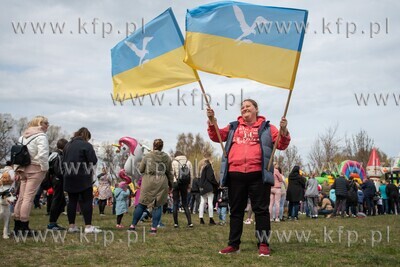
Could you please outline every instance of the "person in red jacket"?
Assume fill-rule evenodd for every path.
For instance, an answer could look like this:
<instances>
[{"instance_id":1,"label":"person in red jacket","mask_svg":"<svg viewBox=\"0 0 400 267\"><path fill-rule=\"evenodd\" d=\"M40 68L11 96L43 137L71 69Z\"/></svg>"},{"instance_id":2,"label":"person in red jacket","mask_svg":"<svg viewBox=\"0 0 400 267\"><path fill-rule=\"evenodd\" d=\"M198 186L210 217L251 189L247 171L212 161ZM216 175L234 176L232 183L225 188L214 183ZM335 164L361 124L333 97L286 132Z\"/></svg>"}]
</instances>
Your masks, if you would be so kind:
<instances>
[{"instance_id":1,"label":"person in red jacket","mask_svg":"<svg viewBox=\"0 0 400 267\"><path fill-rule=\"evenodd\" d=\"M287 127L287 122L286 118L282 118L280 122L280 131L262 116L258 116L258 105L253 99L247 99L242 102L241 109L241 114L235 122L231 122L227 127L219 130L222 141L226 141L225 148L228 156L222 158L220 180L221 186L227 186L229 191L229 204L231 209L230 222L230 229L228 246L218 252L221 254L239 253L240 240L243 229L243 219L248 197L250 198L252 207L255 214L256 228L256 237L258 238L259 256L270 256L268 240L270 229L270 218L269 207L271 187L274 185L273 166L267 171L268 163L272 153L272 148L280 133L280 138L276 149L285 150L290 142L290 136ZM207 109L207 115L209 119L208 126L208 132L209 136L212 141L218 142L217 133L213 124L215 120L213 109Z\"/></svg>"}]
</instances>

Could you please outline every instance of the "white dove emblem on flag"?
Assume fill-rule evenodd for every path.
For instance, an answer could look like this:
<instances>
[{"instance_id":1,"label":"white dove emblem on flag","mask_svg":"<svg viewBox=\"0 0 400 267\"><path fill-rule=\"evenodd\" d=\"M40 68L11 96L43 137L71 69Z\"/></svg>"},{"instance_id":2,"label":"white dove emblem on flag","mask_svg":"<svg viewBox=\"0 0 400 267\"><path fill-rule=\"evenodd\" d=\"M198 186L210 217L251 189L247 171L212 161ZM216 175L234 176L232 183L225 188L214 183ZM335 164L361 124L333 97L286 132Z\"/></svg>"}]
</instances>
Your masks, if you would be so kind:
<instances>
[{"instance_id":1,"label":"white dove emblem on flag","mask_svg":"<svg viewBox=\"0 0 400 267\"><path fill-rule=\"evenodd\" d=\"M243 32L236 40L237 42L242 43L242 42L247 43L254 43L251 40L246 38L248 36L252 34L256 34L255 28L260 24L265 24L270 22L262 16L258 16L250 27L245 20L245 17L242 10L237 6L233 5L233 7L234 13L236 18L239 23L241 30Z\"/></svg>"},{"instance_id":2,"label":"white dove emblem on flag","mask_svg":"<svg viewBox=\"0 0 400 267\"><path fill-rule=\"evenodd\" d=\"M143 63L144 64L149 60L144 60L144 58L149 52L146 48L148 44L153 38L154 37L145 37L143 38L142 49L140 49L133 43L128 41L124 41L127 46L135 53L138 58L139 56L139 66L143 67Z\"/></svg>"}]
</instances>

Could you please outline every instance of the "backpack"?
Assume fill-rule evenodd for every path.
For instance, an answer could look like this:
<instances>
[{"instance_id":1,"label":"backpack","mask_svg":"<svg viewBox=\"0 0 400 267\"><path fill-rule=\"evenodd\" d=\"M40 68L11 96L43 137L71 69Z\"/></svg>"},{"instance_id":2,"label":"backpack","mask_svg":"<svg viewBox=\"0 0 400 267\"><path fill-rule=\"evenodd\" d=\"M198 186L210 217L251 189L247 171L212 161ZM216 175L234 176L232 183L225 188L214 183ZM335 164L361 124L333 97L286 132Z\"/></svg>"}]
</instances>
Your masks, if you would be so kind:
<instances>
[{"instance_id":1,"label":"backpack","mask_svg":"<svg viewBox=\"0 0 400 267\"><path fill-rule=\"evenodd\" d=\"M21 166L27 166L31 164L31 160L27 145L32 141L41 135L38 135L34 137L25 145L23 143L23 136L21 142L17 142L16 144L11 147L11 163L14 164Z\"/></svg>"},{"instance_id":2,"label":"backpack","mask_svg":"<svg viewBox=\"0 0 400 267\"><path fill-rule=\"evenodd\" d=\"M51 170L52 174L57 177L63 177L64 172L63 165L63 156L61 153L57 153L57 156L49 162L49 170Z\"/></svg>"},{"instance_id":3,"label":"backpack","mask_svg":"<svg viewBox=\"0 0 400 267\"><path fill-rule=\"evenodd\" d=\"M187 165L188 160L183 164L181 164L178 160L178 163L180 166L178 175L177 180L179 184L189 184L191 180L190 171L189 167Z\"/></svg>"},{"instance_id":4,"label":"backpack","mask_svg":"<svg viewBox=\"0 0 400 267\"><path fill-rule=\"evenodd\" d=\"M52 182L54 177L63 177L62 160L62 156L61 154L57 152L57 155L53 157L51 156L50 155L49 162L49 170L48 170L44 179L41 184L41 186L43 189L47 190L52 187Z\"/></svg>"}]
</instances>

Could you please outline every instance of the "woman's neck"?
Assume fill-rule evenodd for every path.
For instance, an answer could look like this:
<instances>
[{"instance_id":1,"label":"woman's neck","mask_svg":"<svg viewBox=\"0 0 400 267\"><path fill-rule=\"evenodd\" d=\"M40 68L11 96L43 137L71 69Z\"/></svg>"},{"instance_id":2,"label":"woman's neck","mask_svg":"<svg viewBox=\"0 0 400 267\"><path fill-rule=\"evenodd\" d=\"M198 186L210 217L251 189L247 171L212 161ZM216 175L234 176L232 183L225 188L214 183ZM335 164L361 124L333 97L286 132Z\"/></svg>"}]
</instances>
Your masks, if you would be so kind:
<instances>
[{"instance_id":1,"label":"woman's neck","mask_svg":"<svg viewBox=\"0 0 400 267\"><path fill-rule=\"evenodd\" d=\"M255 124L257 120L257 118L250 118L246 120L245 118L244 122L247 124L245 125L251 126Z\"/></svg>"}]
</instances>

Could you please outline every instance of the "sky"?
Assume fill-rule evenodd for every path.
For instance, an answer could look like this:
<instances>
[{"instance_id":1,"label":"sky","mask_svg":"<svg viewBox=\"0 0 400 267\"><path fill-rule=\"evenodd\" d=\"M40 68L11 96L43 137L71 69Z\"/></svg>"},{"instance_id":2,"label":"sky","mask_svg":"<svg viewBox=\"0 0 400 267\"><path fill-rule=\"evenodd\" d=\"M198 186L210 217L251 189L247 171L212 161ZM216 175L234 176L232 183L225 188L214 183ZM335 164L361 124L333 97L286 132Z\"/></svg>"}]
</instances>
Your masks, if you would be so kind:
<instances>
[{"instance_id":1,"label":"sky","mask_svg":"<svg viewBox=\"0 0 400 267\"><path fill-rule=\"evenodd\" d=\"M126 33L156 17L171 6L183 33L186 10L213 1L168 1L164 0L112 1L7 1L2 1L0 26L0 113L11 113L14 118L26 117L30 118L40 114L48 117L51 124L58 125L71 134L82 126L88 127L95 142L114 142L123 136L130 136L149 144L156 138L163 138L166 152L175 148L178 133L200 133L207 141L206 114L202 107L199 86L195 83L159 93L157 97L163 100L162 104L152 104L150 97L144 97L142 105L126 101L121 105L112 101L111 48L126 37ZM399 19L400 2L395 0L382 1L362 0L337 1L329 0L281 1L253 1L247 3L304 9L309 11L309 29L305 37L294 89L287 116L289 130L292 137L292 145L296 145L304 161L317 137L325 132L327 128L338 125L338 137L350 136L364 129L373 140L376 146L392 158L400 153L399 123L400 91L399 87L400 43ZM249 80L230 78L199 72L204 88L212 97L211 102L220 126L225 126L240 114L240 99L252 98L258 101L260 113L276 125L283 114L288 91ZM63 33L51 31L55 24L64 25ZM34 33L32 25L45 25L42 33L38 30ZM359 101L362 94L368 101ZM215 144L216 151L221 153L219 145Z\"/></svg>"}]
</instances>

